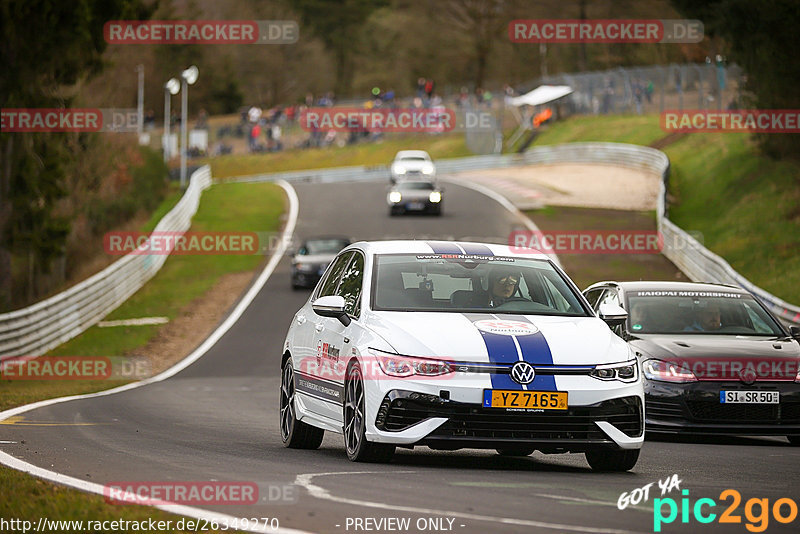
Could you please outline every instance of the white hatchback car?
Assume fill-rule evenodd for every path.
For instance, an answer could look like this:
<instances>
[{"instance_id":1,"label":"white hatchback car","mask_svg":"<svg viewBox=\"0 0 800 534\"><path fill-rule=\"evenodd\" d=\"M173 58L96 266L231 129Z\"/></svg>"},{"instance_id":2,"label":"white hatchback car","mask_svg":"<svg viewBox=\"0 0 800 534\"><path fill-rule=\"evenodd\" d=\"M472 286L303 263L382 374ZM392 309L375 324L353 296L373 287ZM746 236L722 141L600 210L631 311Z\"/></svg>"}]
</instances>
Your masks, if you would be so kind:
<instances>
[{"instance_id":1,"label":"white hatchback car","mask_svg":"<svg viewBox=\"0 0 800 534\"><path fill-rule=\"evenodd\" d=\"M416 180L424 179L429 180L433 180L436 175L436 171L435 166L430 156L426 151L420 150L402 150L397 153L391 165L390 169L391 179L392 183L409 179Z\"/></svg>"},{"instance_id":2,"label":"white hatchback car","mask_svg":"<svg viewBox=\"0 0 800 534\"><path fill-rule=\"evenodd\" d=\"M306 304L294 316L283 347L280 399L280 434L286 446L294 448L319 448L325 430L343 433L348 458L355 461L388 461L397 447L427 446L434 449L491 448L505 455L527 455L536 450L546 453L581 452L597 470L629 470L636 464L644 438L643 386L637 362L626 344L608 328L627 319L623 309L612 306L595 313L566 274L543 254L519 252L503 245L436 241L357 242L343 250L328 268Z\"/></svg>"}]
</instances>

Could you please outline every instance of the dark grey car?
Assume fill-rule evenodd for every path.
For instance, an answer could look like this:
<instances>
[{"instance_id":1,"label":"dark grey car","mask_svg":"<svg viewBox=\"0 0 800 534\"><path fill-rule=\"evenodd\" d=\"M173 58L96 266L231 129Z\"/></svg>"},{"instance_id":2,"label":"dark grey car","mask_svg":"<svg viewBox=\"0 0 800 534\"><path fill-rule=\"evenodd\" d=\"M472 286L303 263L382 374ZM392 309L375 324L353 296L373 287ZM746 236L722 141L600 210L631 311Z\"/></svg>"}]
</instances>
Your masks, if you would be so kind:
<instances>
[{"instance_id":1,"label":"dark grey car","mask_svg":"<svg viewBox=\"0 0 800 534\"><path fill-rule=\"evenodd\" d=\"M314 288L318 282L328 265L337 254L351 243L349 238L337 236L309 238L305 240L297 250L292 255L291 285L293 289L306 288Z\"/></svg>"},{"instance_id":2,"label":"dark grey car","mask_svg":"<svg viewBox=\"0 0 800 534\"><path fill-rule=\"evenodd\" d=\"M652 432L751 435L786 435L793 444L800 444L800 330L793 326L789 331L750 293L738 287L710 284L667 282L600 282L584 290L584 295L596 311L603 305L619 305L629 312L627 321L615 328L616 333L628 342L640 362L645 379L646 429Z\"/></svg>"},{"instance_id":3,"label":"dark grey car","mask_svg":"<svg viewBox=\"0 0 800 534\"><path fill-rule=\"evenodd\" d=\"M393 185L387 195L387 201L390 215L413 212L441 215L443 202L443 191L435 182L427 180L418 180L414 181L406 180Z\"/></svg>"}]
</instances>

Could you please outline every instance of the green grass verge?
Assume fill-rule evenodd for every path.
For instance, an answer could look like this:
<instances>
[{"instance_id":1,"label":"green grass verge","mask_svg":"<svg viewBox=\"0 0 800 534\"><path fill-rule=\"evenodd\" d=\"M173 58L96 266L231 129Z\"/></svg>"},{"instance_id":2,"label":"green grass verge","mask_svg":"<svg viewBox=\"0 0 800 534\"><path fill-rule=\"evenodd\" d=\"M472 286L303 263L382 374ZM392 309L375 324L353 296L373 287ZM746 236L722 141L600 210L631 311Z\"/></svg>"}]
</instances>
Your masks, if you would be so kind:
<instances>
[{"instance_id":1,"label":"green grass verge","mask_svg":"<svg viewBox=\"0 0 800 534\"><path fill-rule=\"evenodd\" d=\"M169 257L158 274L141 289L107 317L108 320L157 316L176 317L183 308L210 289L222 275L253 270L265 259L263 255L176 255ZM215 185L203 193L199 209L193 220L191 231L242 231L275 232L279 226L279 218L284 208L284 194L281 188L273 184L227 184ZM92 327L79 336L51 351L52 356L121 356L143 346L156 335L161 325L106 328ZM122 382L36 381L2 380L0 384L0 410L46 398L95 391L118 385ZM171 194L144 229L151 229L175 199Z\"/></svg>"},{"instance_id":2,"label":"green grass verge","mask_svg":"<svg viewBox=\"0 0 800 534\"><path fill-rule=\"evenodd\" d=\"M53 521L84 521L84 531L65 525L63 529L51 525L49 532L68 533L86 532L90 530L85 522L90 521L145 521L145 528L140 532L152 532L147 526L147 520L160 521L171 521L171 528L161 532L192 532L187 529L176 529L180 517L151 507L108 504L102 496L93 495L47 482L6 467L0 467L0 485L5 491L0 503L0 517L7 520L16 519L33 523L31 529L35 529L41 517ZM109 529L105 532L136 532L134 529ZM105 530L91 528L92 532L101 532ZM22 532L21 528L15 530Z\"/></svg>"},{"instance_id":3,"label":"green grass verge","mask_svg":"<svg viewBox=\"0 0 800 534\"><path fill-rule=\"evenodd\" d=\"M670 192L674 197L670 212L670 219L687 231L701 231L706 246L727 260L735 269L757 285L791 303L800 304L800 163L777 161L761 156L747 134L720 133L716 134L695 134L680 139L664 149L673 164L670 182Z\"/></svg>"},{"instance_id":4,"label":"green grass verge","mask_svg":"<svg viewBox=\"0 0 800 534\"><path fill-rule=\"evenodd\" d=\"M437 135L421 134L388 137L379 142L351 145L340 148L334 147L307 149L293 149L274 153L239 155L229 155L206 159L201 162L211 164L213 176L218 179L226 177L297 170L360 165L388 165L399 150L410 149L424 149L435 159L459 157L475 155L466 147L463 133Z\"/></svg>"},{"instance_id":5,"label":"green grass verge","mask_svg":"<svg viewBox=\"0 0 800 534\"><path fill-rule=\"evenodd\" d=\"M41 517L57 520L110 521L118 520L137 521L152 519L156 521L172 521L170 532L185 532L174 527L181 517L149 507L105 503L104 498L47 482L6 467L0 467L0 487L4 489L0 505L0 518L30 520L35 526ZM201 296L224 274L253 270L264 260L263 256L187 256L170 256L157 275L124 304L110 315L109 319L162 315L174 318L180 310L194 299ZM225 184L214 186L203 193L199 209L193 220L191 231L256 231L275 232L279 227L279 218L284 209L284 195L282 189L273 184ZM52 355L120 355L145 344L157 333L159 326L92 328L53 351ZM93 392L120 385L124 382L94 381L28 381L0 380L0 410L49 398ZM150 232L160 218L179 200L181 193L176 190L169 194L142 230ZM81 532L73 528L62 528L59 532Z\"/></svg>"},{"instance_id":6,"label":"green grass verge","mask_svg":"<svg viewBox=\"0 0 800 534\"><path fill-rule=\"evenodd\" d=\"M640 115L579 116L555 123L545 128L535 140L533 146L576 142L612 142L648 145L666 136L665 132L660 128L658 114L653 114Z\"/></svg>"},{"instance_id":7,"label":"green grass verge","mask_svg":"<svg viewBox=\"0 0 800 534\"><path fill-rule=\"evenodd\" d=\"M747 133L697 133L671 139L662 149L669 157L671 162L670 193L673 198L670 209L670 219L685 230L701 232L705 246L724 258L740 273L757 285L791 303L800 304L800 175L800 163L784 161L775 161L761 155ZM649 145L667 136L659 127L658 115L624 116L576 117L552 125L536 139L536 146L567 142L606 141Z\"/></svg>"}]
</instances>

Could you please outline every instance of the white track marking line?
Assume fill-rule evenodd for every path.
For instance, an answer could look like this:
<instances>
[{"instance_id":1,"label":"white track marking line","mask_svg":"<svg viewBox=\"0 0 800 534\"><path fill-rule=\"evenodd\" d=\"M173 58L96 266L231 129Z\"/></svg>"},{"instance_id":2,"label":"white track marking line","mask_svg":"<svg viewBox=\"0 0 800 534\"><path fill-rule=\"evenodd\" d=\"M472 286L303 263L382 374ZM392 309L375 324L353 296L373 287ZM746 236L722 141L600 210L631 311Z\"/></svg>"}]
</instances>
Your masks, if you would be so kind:
<instances>
[{"instance_id":1,"label":"white track marking line","mask_svg":"<svg viewBox=\"0 0 800 534\"><path fill-rule=\"evenodd\" d=\"M274 182L284 189L289 199L289 215L278 246L264 269L244 296L225 320L201 345L185 358L172 367L153 377L96 393L77 395L45 400L14 408L0 412L0 421L39 408L74 400L96 398L134 389L172 377L199 359L235 324L263 287L284 255L287 244L294 232L299 212L299 200L293 187L285 181ZM39 467L0 451L0 463L31 475L87 492L104 495L105 486L90 482ZM169 512L197 519L214 520L231 524L235 517L194 507L174 504L153 506L153 507ZM282 528L276 530L262 526L251 529L238 529L256 532L268 532L292 534L310 534L305 531Z\"/></svg>"},{"instance_id":2,"label":"white track marking line","mask_svg":"<svg viewBox=\"0 0 800 534\"><path fill-rule=\"evenodd\" d=\"M482 515L453 511L414 507L354 499L332 495L328 490L317 485L312 482L315 477L361 474L379 474L386 475L386 472L373 471L369 472L334 472L301 474L297 476L294 483L305 488L311 496L318 499L371 508L387 509L395 511L401 511L420 514L450 517L457 517L465 519L556 530L603 534L632 534L637 531L619 530L550 523L529 520ZM393 473L415 473L412 471L401 471Z\"/></svg>"}]
</instances>

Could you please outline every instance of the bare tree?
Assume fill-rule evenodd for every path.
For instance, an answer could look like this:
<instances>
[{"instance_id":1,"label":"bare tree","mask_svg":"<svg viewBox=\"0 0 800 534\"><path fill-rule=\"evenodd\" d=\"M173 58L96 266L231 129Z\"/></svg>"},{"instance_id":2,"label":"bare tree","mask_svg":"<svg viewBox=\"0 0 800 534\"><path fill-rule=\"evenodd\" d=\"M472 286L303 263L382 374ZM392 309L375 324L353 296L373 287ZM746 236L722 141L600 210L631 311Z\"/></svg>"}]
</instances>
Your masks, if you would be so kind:
<instances>
[{"instance_id":1,"label":"bare tree","mask_svg":"<svg viewBox=\"0 0 800 534\"><path fill-rule=\"evenodd\" d=\"M510 14L515 3L513 0L447 0L436 4L436 16L441 22L443 30L449 29L457 32L471 42L476 66L474 81L476 87L483 87L487 76L488 62L495 41L502 37L510 21Z\"/></svg>"}]
</instances>

